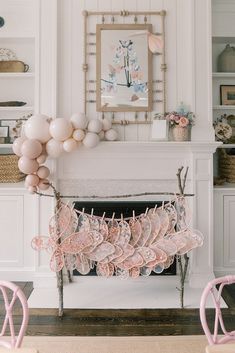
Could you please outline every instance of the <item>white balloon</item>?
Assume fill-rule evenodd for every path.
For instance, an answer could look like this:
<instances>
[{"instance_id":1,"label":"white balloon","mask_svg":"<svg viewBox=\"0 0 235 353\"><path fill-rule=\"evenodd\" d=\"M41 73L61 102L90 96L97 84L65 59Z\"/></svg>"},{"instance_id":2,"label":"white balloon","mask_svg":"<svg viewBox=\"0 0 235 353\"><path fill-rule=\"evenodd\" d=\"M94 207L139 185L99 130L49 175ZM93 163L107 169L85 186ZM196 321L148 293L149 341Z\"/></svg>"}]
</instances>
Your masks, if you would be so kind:
<instances>
[{"instance_id":1,"label":"white balloon","mask_svg":"<svg viewBox=\"0 0 235 353\"><path fill-rule=\"evenodd\" d=\"M51 121L49 130L52 138L53 138L58 141L64 141L68 139L72 134L73 130L72 124L67 120L63 118L57 118Z\"/></svg>"},{"instance_id":2,"label":"white balloon","mask_svg":"<svg viewBox=\"0 0 235 353\"><path fill-rule=\"evenodd\" d=\"M19 137L14 140L12 148L14 153L19 157L23 156L22 155L21 149L22 145L26 139L25 137Z\"/></svg>"},{"instance_id":3,"label":"white balloon","mask_svg":"<svg viewBox=\"0 0 235 353\"><path fill-rule=\"evenodd\" d=\"M92 148L96 146L99 142L99 137L98 135L94 133L88 132L83 140L83 142L81 142L85 145L84 146L88 148Z\"/></svg>"},{"instance_id":4,"label":"white balloon","mask_svg":"<svg viewBox=\"0 0 235 353\"><path fill-rule=\"evenodd\" d=\"M89 132L98 133L102 130L103 126L102 122L101 121L101 120L96 119L92 119L88 124L88 130Z\"/></svg>"},{"instance_id":5,"label":"white balloon","mask_svg":"<svg viewBox=\"0 0 235 353\"><path fill-rule=\"evenodd\" d=\"M76 129L75 131L74 129L73 135L73 139L74 139L79 142L83 140L85 136L85 132L81 129Z\"/></svg>"},{"instance_id":6,"label":"white balloon","mask_svg":"<svg viewBox=\"0 0 235 353\"><path fill-rule=\"evenodd\" d=\"M70 152L74 151L77 147L77 142L72 138L70 138L63 142L63 147L64 151L69 152Z\"/></svg>"},{"instance_id":7,"label":"white balloon","mask_svg":"<svg viewBox=\"0 0 235 353\"><path fill-rule=\"evenodd\" d=\"M105 132L105 139L109 141L113 141L117 139L118 138L118 134L117 133L114 129L111 129Z\"/></svg>"},{"instance_id":8,"label":"white balloon","mask_svg":"<svg viewBox=\"0 0 235 353\"><path fill-rule=\"evenodd\" d=\"M25 124L24 129L25 136L29 139L35 139L42 143L46 143L51 137L49 132L49 128L50 124L49 125L50 118L45 115L37 114L30 117Z\"/></svg>"},{"instance_id":9,"label":"white balloon","mask_svg":"<svg viewBox=\"0 0 235 353\"><path fill-rule=\"evenodd\" d=\"M104 118L101 120L103 127L102 129L105 131L106 131L112 128L112 122L111 120L107 118Z\"/></svg>"},{"instance_id":10,"label":"white balloon","mask_svg":"<svg viewBox=\"0 0 235 353\"><path fill-rule=\"evenodd\" d=\"M56 139L52 139L48 141L46 145L46 149L48 156L52 158L56 158L60 156L62 154L63 150L63 143L59 141L54 140Z\"/></svg>"},{"instance_id":11,"label":"white balloon","mask_svg":"<svg viewBox=\"0 0 235 353\"><path fill-rule=\"evenodd\" d=\"M88 120L84 113L76 113L71 116L70 120L72 124L74 129L86 129L88 122Z\"/></svg>"},{"instance_id":12,"label":"white balloon","mask_svg":"<svg viewBox=\"0 0 235 353\"><path fill-rule=\"evenodd\" d=\"M102 140L103 140L105 136L105 132L103 130L98 134L101 141Z\"/></svg>"}]
</instances>

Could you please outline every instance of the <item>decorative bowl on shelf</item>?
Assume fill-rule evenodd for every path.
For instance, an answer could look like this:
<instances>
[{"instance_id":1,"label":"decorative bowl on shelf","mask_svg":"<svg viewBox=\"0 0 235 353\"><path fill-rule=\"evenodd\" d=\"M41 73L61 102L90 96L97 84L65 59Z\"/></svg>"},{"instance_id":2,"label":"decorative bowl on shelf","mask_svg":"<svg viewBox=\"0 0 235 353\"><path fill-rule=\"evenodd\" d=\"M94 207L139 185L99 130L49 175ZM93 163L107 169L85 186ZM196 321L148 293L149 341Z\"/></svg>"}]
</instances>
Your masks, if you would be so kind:
<instances>
[{"instance_id":1,"label":"decorative bowl on shelf","mask_svg":"<svg viewBox=\"0 0 235 353\"><path fill-rule=\"evenodd\" d=\"M0 107L18 107L23 106L27 104L26 102L18 101L8 101L4 102L0 102Z\"/></svg>"},{"instance_id":2,"label":"decorative bowl on shelf","mask_svg":"<svg viewBox=\"0 0 235 353\"><path fill-rule=\"evenodd\" d=\"M29 70L29 66L23 62L18 60L10 60L6 61L0 61L0 71L1 73L18 72L26 72Z\"/></svg>"}]
</instances>

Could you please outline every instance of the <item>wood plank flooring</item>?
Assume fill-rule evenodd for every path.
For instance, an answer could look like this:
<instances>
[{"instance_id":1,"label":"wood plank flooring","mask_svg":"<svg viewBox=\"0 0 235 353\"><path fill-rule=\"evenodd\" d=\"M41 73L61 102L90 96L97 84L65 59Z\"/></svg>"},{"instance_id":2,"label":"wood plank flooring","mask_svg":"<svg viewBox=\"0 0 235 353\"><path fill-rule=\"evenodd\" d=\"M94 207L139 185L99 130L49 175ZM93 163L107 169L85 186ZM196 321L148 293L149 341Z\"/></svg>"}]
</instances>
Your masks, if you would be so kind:
<instances>
[{"instance_id":1,"label":"wood plank flooring","mask_svg":"<svg viewBox=\"0 0 235 353\"><path fill-rule=\"evenodd\" d=\"M172 335L199 335L203 334L201 327L198 309L142 309L130 310L98 309L94 310L90 309L69 309L65 310L63 318L58 318L56 309L30 309L30 318L27 331L27 335L60 336L139 336ZM226 288L224 298L229 307L228 309L223 309L223 315L228 330L235 329L235 284ZM28 282L18 282L18 283L28 298L33 289L32 283ZM208 314L209 322L212 324L214 316L212 309L208 309ZM20 324L20 319L19 312L15 312L15 322ZM0 300L0 311L2 314L3 308L3 304Z\"/></svg>"}]
</instances>

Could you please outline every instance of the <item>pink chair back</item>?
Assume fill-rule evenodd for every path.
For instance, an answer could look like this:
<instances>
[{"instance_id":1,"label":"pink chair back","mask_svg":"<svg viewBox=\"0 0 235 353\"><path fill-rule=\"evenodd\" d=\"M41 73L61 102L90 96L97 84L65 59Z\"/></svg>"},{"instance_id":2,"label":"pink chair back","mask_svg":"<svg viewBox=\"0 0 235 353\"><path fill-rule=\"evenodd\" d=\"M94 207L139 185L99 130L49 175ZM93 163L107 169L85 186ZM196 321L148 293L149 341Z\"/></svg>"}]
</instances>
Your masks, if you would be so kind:
<instances>
[{"instance_id":1,"label":"pink chair back","mask_svg":"<svg viewBox=\"0 0 235 353\"><path fill-rule=\"evenodd\" d=\"M200 308L200 318L202 326L210 346L211 345L215 345L222 344L235 339L235 331L229 331L231 332L226 331L222 315L220 304L222 291L225 285L229 285L235 283L235 275L230 275L228 276L221 277L213 280L208 283L203 292L201 297ZM207 323L206 312L206 306L207 300L210 295L212 296L213 303L215 307L215 314L214 329L213 334L210 330ZM218 336L219 326L223 334ZM218 290L215 288L218 284Z\"/></svg>"},{"instance_id":2,"label":"pink chair back","mask_svg":"<svg viewBox=\"0 0 235 353\"><path fill-rule=\"evenodd\" d=\"M5 307L5 317L3 322L2 329L0 335L0 346L7 348L19 348L21 345L28 323L29 313L28 307L27 300L23 292L18 286L13 283L5 281L0 281L0 294L3 298ZM17 336L15 332L13 317L13 308L18 298L22 308L23 314L21 325ZM10 336L11 336L10 340L1 337L5 336L8 325L10 330Z\"/></svg>"}]
</instances>

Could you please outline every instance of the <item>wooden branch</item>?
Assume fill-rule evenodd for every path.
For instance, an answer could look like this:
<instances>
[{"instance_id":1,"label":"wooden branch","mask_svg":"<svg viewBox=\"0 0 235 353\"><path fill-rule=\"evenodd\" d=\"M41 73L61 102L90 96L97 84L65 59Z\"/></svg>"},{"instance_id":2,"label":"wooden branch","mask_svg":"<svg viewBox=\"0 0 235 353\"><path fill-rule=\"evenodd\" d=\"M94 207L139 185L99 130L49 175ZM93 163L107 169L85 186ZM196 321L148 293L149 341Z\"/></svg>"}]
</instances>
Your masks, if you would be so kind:
<instances>
[{"instance_id":1,"label":"wooden branch","mask_svg":"<svg viewBox=\"0 0 235 353\"><path fill-rule=\"evenodd\" d=\"M87 196L89 195L60 195L61 200L63 198L70 199L68 198L75 199L112 199L117 198L117 199L121 198L125 198L136 197L156 195L176 196L180 196L182 195L181 191L180 193L166 192L145 192L141 193L128 194L116 195L109 195L103 196L93 195ZM37 195L41 196L50 197L54 197L54 195L44 194L45 193L36 192ZM195 195L193 194L184 194L184 197L192 197Z\"/></svg>"}]
</instances>

